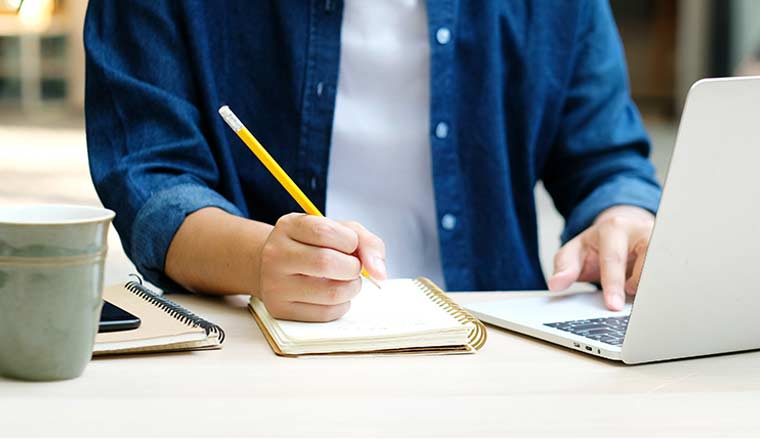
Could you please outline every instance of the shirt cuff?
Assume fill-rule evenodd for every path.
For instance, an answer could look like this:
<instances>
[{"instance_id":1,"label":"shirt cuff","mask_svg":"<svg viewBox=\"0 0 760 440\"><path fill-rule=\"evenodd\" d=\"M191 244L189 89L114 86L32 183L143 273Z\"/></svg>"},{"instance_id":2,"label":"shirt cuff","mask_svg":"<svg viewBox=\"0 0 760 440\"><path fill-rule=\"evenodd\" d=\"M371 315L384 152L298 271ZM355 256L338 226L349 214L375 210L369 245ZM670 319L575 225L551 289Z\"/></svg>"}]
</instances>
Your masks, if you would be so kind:
<instances>
[{"instance_id":1,"label":"shirt cuff","mask_svg":"<svg viewBox=\"0 0 760 440\"><path fill-rule=\"evenodd\" d=\"M131 255L138 270L148 281L164 289L175 289L179 286L165 275L164 271L167 252L173 238L186 217L194 212L207 207L217 207L233 215L242 216L240 210L221 195L207 187L193 183L187 183L174 186L160 191L151 196L138 212L132 227Z\"/></svg>"},{"instance_id":2,"label":"shirt cuff","mask_svg":"<svg viewBox=\"0 0 760 440\"><path fill-rule=\"evenodd\" d=\"M561 239L563 244L582 232L590 226L601 212L614 206L626 205L639 207L656 214L659 205L661 190L657 184L634 177L619 176L597 188L576 207L567 219L565 228L562 234Z\"/></svg>"}]
</instances>

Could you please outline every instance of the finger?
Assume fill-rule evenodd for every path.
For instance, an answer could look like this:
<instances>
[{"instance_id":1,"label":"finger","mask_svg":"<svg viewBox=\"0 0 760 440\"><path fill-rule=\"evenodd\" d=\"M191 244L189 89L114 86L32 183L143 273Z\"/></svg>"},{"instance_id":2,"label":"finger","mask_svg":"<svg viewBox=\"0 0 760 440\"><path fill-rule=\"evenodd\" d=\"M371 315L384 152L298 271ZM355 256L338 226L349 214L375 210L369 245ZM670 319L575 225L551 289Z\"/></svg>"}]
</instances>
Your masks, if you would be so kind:
<instances>
[{"instance_id":1,"label":"finger","mask_svg":"<svg viewBox=\"0 0 760 440\"><path fill-rule=\"evenodd\" d=\"M577 281L581 273L586 252L584 247L582 238L579 236L569 241L555 254L554 263L554 274L549 278L548 286L551 291L558 291L566 289L571 286L573 282Z\"/></svg>"},{"instance_id":2,"label":"finger","mask_svg":"<svg viewBox=\"0 0 760 440\"><path fill-rule=\"evenodd\" d=\"M297 321L314 322L326 322L333 321L343 316L350 309L350 302L334 305L326 305L292 302L276 302L267 305L267 309L274 318Z\"/></svg>"},{"instance_id":3,"label":"finger","mask_svg":"<svg viewBox=\"0 0 760 440\"><path fill-rule=\"evenodd\" d=\"M359 277L361 268L360 261L356 256L345 254L336 250L308 245L292 240L285 245L284 257L279 262L281 273L306 275L307 276L337 280L353 280Z\"/></svg>"},{"instance_id":4,"label":"finger","mask_svg":"<svg viewBox=\"0 0 760 440\"><path fill-rule=\"evenodd\" d=\"M359 223L349 221L340 223L353 230L357 233L359 241L357 253L362 264L372 277L382 280L387 278L387 272L385 262L385 245L383 241L374 234L370 232Z\"/></svg>"},{"instance_id":5,"label":"finger","mask_svg":"<svg viewBox=\"0 0 760 440\"><path fill-rule=\"evenodd\" d=\"M351 301L357 295L361 289L362 283L359 278L348 281L343 281L310 277L302 275L293 275L286 278L281 289L282 293L279 299L284 301L306 303L324 305L337 305Z\"/></svg>"},{"instance_id":6,"label":"finger","mask_svg":"<svg viewBox=\"0 0 760 440\"><path fill-rule=\"evenodd\" d=\"M634 265L629 278L626 282L625 290L627 294L632 296L636 294L640 280L647 249L647 242L643 240L634 247L636 256Z\"/></svg>"},{"instance_id":7,"label":"finger","mask_svg":"<svg viewBox=\"0 0 760 440\"><path fill-rule=\"evenodd\" d=\"M353 230L333 220L323 217L313 215L301 214L290 214L282 217L278 223L284 228L287 235L292 239L305 244L320 247L333 249L346 254L351 254L355 252L358 246L359 241L357 233Z\"/></svg>"},{"instance_id":8,"label":"finger","mask_svg":"<svg viewBox=\"0 0 760 440\"><path fill-rule=\"evenodd\" d=\"M597 250L589 243L584 243L585 258L582 264L582 270L577 281L582 282L598 283L600 279L599 258ZM588 235L594 235L593 233Z\"/></svg>"},{"instance_id":9,"label":"finger","mask_svg":"<svg viewBox=\"0 0 760 440\"><path fill-rule=\"evenodd\" d=\"M628 251L628 239L627 230L622 227L610 225L611 226L600 226L598 230L598 241L600 272L601 283L606 304L610 310L620 310L624 307L625 301L625 295L624 290Z\"/></svg>"}]
</instances>

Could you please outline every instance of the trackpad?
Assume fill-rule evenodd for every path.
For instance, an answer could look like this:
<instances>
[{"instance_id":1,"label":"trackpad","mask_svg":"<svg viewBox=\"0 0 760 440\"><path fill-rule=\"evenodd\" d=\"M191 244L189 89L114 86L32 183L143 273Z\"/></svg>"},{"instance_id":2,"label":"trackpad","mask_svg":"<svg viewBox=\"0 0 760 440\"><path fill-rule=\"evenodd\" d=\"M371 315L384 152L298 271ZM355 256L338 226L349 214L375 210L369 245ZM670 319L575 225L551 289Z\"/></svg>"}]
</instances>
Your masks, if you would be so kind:
<instances>
[{"instance_id":1,"label":"trackpad","mask_svg":"<svg viewBox=\"0 0 760 440\"><path fill-rule=\"evenodd\" d=\"M577 293L556 295L548 293L540 296L508 298L509 293L505 293L505 299L487 302L465 304L466 308L480 316L489 316L501 320L525 324L536 325L547 323L581 319L588 319L615 316L625 316L630 314L631 304L630 299L623 310L618 312L611 311L606 308L601 291L587 291Z\"/></svg>"}]
</instances>

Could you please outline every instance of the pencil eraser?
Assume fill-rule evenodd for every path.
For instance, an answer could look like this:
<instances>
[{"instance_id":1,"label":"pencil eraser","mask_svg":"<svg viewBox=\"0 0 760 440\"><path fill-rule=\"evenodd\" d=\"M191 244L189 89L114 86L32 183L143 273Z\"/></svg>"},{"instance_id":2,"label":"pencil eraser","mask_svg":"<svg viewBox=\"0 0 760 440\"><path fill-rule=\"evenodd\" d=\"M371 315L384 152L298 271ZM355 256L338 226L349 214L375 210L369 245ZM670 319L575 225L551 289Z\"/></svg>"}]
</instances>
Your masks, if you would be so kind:
<instances>
[{"instance_id":1,"label":"pencil eraser","mask_svg":"<svg viewBox=\"0 0 760 440\"><path fill-rule=\"evenodd\" d=\"M218 111L221 116L230 127L234 131L236 132L243 128L243 125L234 113L230 109L227 105L221 107Z\"/></svg>"}]
</instances>

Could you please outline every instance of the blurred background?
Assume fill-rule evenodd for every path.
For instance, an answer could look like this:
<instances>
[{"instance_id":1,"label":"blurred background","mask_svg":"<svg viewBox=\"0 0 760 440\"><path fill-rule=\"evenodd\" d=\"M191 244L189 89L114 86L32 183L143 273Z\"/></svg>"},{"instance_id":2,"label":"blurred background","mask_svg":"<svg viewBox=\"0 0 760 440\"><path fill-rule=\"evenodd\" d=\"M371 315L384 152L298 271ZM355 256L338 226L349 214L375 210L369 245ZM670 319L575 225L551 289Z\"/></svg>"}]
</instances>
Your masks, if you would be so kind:
<instances>
[{"instance_id":1,"label":"blurred background","mask_svg":"<svg viewBox=\"0 0 760 440\"><path fill-rule=\"evenodd\" d=\"M87 0L15 0L0 0L0 203L47 202L85 204L100 204L90 181L87 165L83 110L84 94L84 51L82 45L82 29ZM665 176L685 95L690 85L698 79L706 77L760 74L760 0L611 0L611 4L625 48L629 69L632 94L642 113L653 140L653 158L661 180ZM552 255L558 246L562 222L540 185L537 191L541 240L541 254L546 272L551 270ZM115 233L112 234L106 282L121 282L131 269Z\"/></svg>"}]
</instances>

